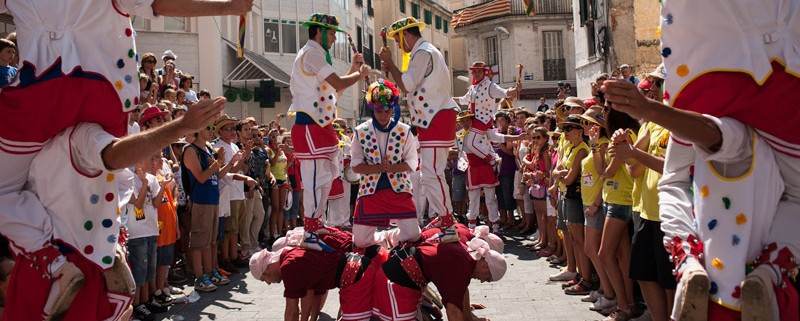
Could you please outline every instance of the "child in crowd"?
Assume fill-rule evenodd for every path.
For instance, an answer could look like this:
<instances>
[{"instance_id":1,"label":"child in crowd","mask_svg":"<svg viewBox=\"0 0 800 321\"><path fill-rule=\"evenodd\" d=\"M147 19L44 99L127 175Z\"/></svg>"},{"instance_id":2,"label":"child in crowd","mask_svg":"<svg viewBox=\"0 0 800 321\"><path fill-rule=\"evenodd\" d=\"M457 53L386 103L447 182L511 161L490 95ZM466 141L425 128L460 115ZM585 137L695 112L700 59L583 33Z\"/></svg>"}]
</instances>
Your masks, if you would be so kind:
<instances>
[{"instance_id":1,"label":"child in crowd","mask_svg":"<svg viewBox=\"0 0 800 321\"><path fill-rule=\"evenodd\" d=\"M17 52L16 45L12 41L5 39L0 39L0 88L7 86L17 74L17 68L11 64L15 57Z\"/></svg>"}]
</instances>

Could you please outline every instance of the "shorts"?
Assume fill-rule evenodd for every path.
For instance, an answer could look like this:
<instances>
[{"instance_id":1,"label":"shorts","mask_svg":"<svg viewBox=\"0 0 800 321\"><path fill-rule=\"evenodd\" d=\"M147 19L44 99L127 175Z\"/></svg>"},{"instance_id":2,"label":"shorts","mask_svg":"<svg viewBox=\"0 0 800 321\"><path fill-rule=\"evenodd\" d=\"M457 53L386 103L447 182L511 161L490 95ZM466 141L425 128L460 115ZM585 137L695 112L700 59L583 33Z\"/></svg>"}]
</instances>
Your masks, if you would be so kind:
<instances>
[{"instance_id":1,"label":"shorts","mask_svg":"<svg viewBox=\"0 0 800 321\"><path fill-rule=\"evenodd\" d=\"M629 277L634 280L656 282L664 289L676 289L676 280L672 272L674 265L669 259L669 255L664 247L663 242L664 234L660 227L660 222L658 222L642 219L642 223L636 230L632 239Z\"/></svg>"},{"instance_id":2,"label":"shorts","mask_svg":"<svg viewBox=\"0 0 800 321\"><path fill-rule=\"evenodd\" d=\"M239 231L241 221L244 219L244 213L246 209L245 202L244 200L230 200L231 216L227 217L225 221L224 233L235 233Z\"/></svg>"},{"instance_id":3,"label":"shorts","mask_svg":"<svg viewBox=\"0 0 800 321\"><path fill-rule=\"evenodd\" d=\"M156 267L157 255L156 250L157 236L152 236L150 237L146 237L131 239L129 239L127 244L128 248L128 260L135 283L138 288L146 282L155 280L156 276Z\"/></svg>"},{"instance_id":4,"label":"shorts","mask_svg":"<svg viewBox=\"0 0 800 321\"><path fill-rule=\"evenodd\" d=\"M272 184L272 189L278 189L287 182L285 181L287 180L277 180L276 178L276 182L273 186Z\"/></svg>"},{"instance_id":5,"label":"shorts","mask_svg":"<svg viewBox=\"0 0 800 321\"><path fill-rule=\"evenodd\" d=\"M567 223L574 224L583 225L585 220L583 212L583 207L581 199L564 199L562 206L562 210Z\"/></svg>"},{"instance_id":6,"label":"shorts","mask_svg":"<svg viewBox=\"0 0 800 321\"><path fill-rule=\"evenodd\" d=\"M453 175L452 182L452 193L451 197L452 201L456 202L460 202L465 201L466 191L466 174L462 174L460 175Z\"/></svg>"},{"instance_id":7,"label":"shorts","mask_svg":"<svg viewBox=\"0 0 800 321\"><path fill-rule=\"evenodd\" d=\"M605 203L605 213L607 217L619 219L626 222L630 221L632 218L632 206L626 205L622 205Z\"/></svg>"},{"instance_id":8,"label":"shorts","mask_svg":"<svg viewBox=\"0 0 800 321\"><path fill-rule=\"evenodd\" d=\"M173 244L157 247L157 266L170 266L174 260L175 244Z\"/></svg>"},{"instance_id":9,"label":"shorts","mask_svg":"<svg viewBox=\"0 0 800 321\"><path fill-rule=\"evenodd\" d=\"M556 226L558 230L566 230L566 218L564 208L564 199L559 197L558 201L557 202L557 219Z\"/></svg>"},{"instance_id":10,"label":"shorts","mask_svg":"<svg viewBox=\"0 0 800 321\"><path fill-rule=\"evenodd\" d=\"M513 192L513 198L516 200L521 200L525 199L525 195L528 194L526 185L522 181L522 174L520 171L516 171L514 177L514 183L515 181Z\"/></svg>"},{"instance_id":11,"label":"shorts","mask_svg":"<svg viewBox=\"0 0 800 321\"><path fill-rule=\"evenodd\" d=\"M515 183L513 175L503 175L499 176L499 180L500 184L496 190L496 193L498 201L498 208L501 210L506 210L511 211L517 208L516 202L513 196L514 187Z\"/></svg>"},{"instance_id":12,"label":"shorts","mask_svg":"<svg viewBox=\"0 0 800 321\"><path fill-rule=\"evenodd\" d=\"M597 230L602 233L605 220L605 215L602 214L606 211L603 205L597 211L594 216L585 216L585 226L593 228ZM583 206L584 211L591 206Z\"/></svg>"},{"instance_id":13,"label":"shorts","mask_svg":"<svg viewBox=\"0 0 800 321\"><path fill-rule=\"evenodd\" d=\"M285 220L296 220L298 217L300 203L301 195L301 191L292 191L292 204L291 208L287 211L283 211L283 216Z\"/></svg>"},{"instance_id":14,"label":"shorts","mask_svg":"<svg viewBox=\"0 0 800 321\"><path fill-rule=\"evenodd\" d=\"M219 217L218 220L217 232L216 237L216 242L218 243L222 243L224 239L225 231L225 226L226 226L225 222L229 220L229 217Z\"/></svg>"},{"instance_id":15,"label":"shorts","mask_svg":"<svg viewBox=\"0 0 800 321\"><path fill-rule=\"evenodd\" d=\"M189 239L189 248L196 249L211 245L213 241L217 239L219 223L218 216L218 205L208 205L195 203L192 205L191 224Z\"/></svg>"}]
</instances>

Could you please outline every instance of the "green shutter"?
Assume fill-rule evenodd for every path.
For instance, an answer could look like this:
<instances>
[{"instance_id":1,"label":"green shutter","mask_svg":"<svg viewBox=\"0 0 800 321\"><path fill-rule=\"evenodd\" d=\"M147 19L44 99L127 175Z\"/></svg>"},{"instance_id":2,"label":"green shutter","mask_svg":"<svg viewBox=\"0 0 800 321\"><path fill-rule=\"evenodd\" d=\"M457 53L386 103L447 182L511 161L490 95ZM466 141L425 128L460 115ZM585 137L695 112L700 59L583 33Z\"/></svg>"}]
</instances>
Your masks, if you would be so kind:
<instances>
[{"instance_id":1,"label":"green shutter","mask_svg":"<svg viewBox=\"0 0 800 321\"><path fill-rule=\"evenodd\" d=\"M449 21L446 21L443 25L443 30L445 34L448 33L449 27Z\"/></svg>"},{"instance_id":2,"label":"green shutter","mask_svg":"<svg viewBox=\"0 0 800 321\"><path fill-rule=\"evenodd\" d=\"M412 3L411 6L412 12L411 14L413 18L419 19L420 15L419 14L419 5L415 3Z\"/></svg>"},{"instance_id":3,"label":"green shutter","mask_svg":"<svg viewBox=\"0 0 800 321\"><path fill-rule=\"evenodd\" d=\"M406 13L406 4L405 0L399 0L399 5L401 14L402 13Z\"/></svg>"},{"instance_id":4,"label":"green shutter","mask_svg":"<svg viewBox=\"0 0 800 321\"><path fill-rule=\"evenodd\" d=\"M432 19L432 15L431 11L427 10L424 10L424 21L427 25L431 25L433 23Z\"/></svg>"},{"instance_id":5,"label":"green shutter","mask_svg":"<svg viewBox=\"0 0 800 321\"><path fill-rule=\"evenodd\" d=\"M442 28L442 18L440 16L436 15L435 18L435 28L438 30Z\"/></svg>"}]
</instances>

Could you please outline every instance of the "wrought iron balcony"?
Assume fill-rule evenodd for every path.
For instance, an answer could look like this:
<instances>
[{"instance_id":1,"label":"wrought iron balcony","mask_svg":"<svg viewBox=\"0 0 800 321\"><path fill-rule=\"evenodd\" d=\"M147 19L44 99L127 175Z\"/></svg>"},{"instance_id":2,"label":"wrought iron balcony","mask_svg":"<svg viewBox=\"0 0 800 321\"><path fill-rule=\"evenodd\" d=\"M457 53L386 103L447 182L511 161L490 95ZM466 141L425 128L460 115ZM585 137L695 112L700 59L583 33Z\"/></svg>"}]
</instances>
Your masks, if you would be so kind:
<instances>
[{"instance_id":1,"label":"wrought iron balcony","mask_svg":"<svg viewBox=\"0 0 800 321\"><path fill-rule=\"evenodd\" d=\"M572 0L532 0L534 4L535 15L547 15L552 14L556 15L561 14L572 14ZM526 15L526 6L524 0L511 0L511 15Z\"/></svg>"}]
</instances>

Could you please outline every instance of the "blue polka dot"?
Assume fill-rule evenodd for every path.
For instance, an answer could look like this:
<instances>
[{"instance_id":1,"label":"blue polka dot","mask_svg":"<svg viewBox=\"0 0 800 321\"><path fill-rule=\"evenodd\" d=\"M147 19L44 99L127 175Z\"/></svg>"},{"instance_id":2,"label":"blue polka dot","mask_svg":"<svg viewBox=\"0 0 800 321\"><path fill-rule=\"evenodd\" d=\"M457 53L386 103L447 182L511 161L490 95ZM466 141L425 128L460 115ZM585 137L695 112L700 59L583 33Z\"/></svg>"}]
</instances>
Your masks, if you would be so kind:
<instances>
[{"instance_id":1,"label":"blue polka dot","mask_svg":"<svg viewBox=\"0 0 800 321\"><path fill-rule=\"evenodd\" d=\"M735 246L739 244L741 240L740 239L737 235L733 235L732 238L732 245Z\"/></svg>"},{"instance_id":2,"label":"blue polka dot","mask_svg":"<svg viewBox=\"0 0 800 321\"><path fill-rule=\"evenodd\" d=\"M333 98L332 94L331 96L330 94L328 98L332 100Z\"/></svg>"},{"instance_id":3,"label":"blue polka dot","mask_svg":"<svg viewBox=\"0 0 800 321\"><path fill-rule=\"evenodd\" d=\"M117 236L115 235L110 235L107 237L107 241L110 243L116 243L117 241Z\"/></svg>"},{"instance_id":4,"label":"blue polka dot","mask_svg":"<svg viewBox=\"0 0 800 321\"><path fill-rule=\"evenodd\" d=\"M711 282L710 286L709 293L712 294L712 295L717 293L718 291L718 287L716 283L715 282Z\"/></svg>"},{"instance_id":5,"label":"blue polka dot","mask_svg":"<svg viewBox=\"0 0 800 321\"><path fill-rule=\"evenodd\" d=\"M138 64L140 58L138 52L135 56L135 60Z\"/></svg>"},{"instance_id":6,"label":"blue polka dot","mask_svg":"<svg viewBox=\"0 0 800 321\"><path fill-rule=\"evenodd\" d=\"M668 13L665 17L664 21L667 25L671 25L673 22L673 15L670 13Z\"/></svg>"},{"instance_id":7,"label":"blue polka dot","mask_svg":"<svg viewBox=\"0 0 800 321\"><path fill-rule=\"evenodd\" d=\"M117 67L120 68L124 68L125 66L125 64L123 60L121 59L120 58L117 62Z\"/></svg>"},{"instance_id":8,"label":"blue polka dot","mask_svg":"<svg viewBox=\"0 0 800 321\"><path fill-rule=\"evenodd\" d=\"M718 221L716 219L712 219L708 224L708 226L709 230L713 230L716 226Z\"/></svg>"},{"instance_id":9,"label":"blue polka dot","mask_svg":"<svg viewBox=\"0 0 800 321\"><path fill-rule=\"evenodd\" d=\"M128 82L128 84L132 83L132 76L130 75L126 75L124 78L127 84Z\"/></svg>"},{"instance_id":10,"label":"blue polka dot","mask_svg":"<svg viewBox=\"0 0 800 321\"><path fill-rule=\"evenodd\" d=\"M113 225L113 221L110 219L104 219L101 223L103 227L108 228L112 226Z\"/></svg>"},{"instance_id":11,"label":"blue polka dot","mask_svg":"<svg viewBox=\"0 0 800 321\"><path fill-rule=\"evenodd\" d=\"M434 110L433 109L429 109L429 113L433 114L434 112Z\"/></svg>"},{"instance_id":12,"label":"blue polka dot","mask_svg":"<svg viewBox=\"0 0 800 321\"><path fill-rule=\"evenodd\" d=\"M428 122L426 121L424 121L422 122L423 126L427 126L428 124Z\"/></svg>"},{"instance_id":13,"label":"blue polka dot","mask_svg":"<svg viewBox=\"0 0 800 321\"><path fill-rule=\"evenodd\" d=\"M424 87L420 89L421 94L422 93L426 93L426 89Z\"/></svg>"},{"instance_id":14,"label":"blue polka dot","mask_svg":"<svg viewBox=\"0 0 800 321\"><path fill-rule=\"evenodd\" d=\"M90 203L93 204L97 204L99 201L99 195L95 194L92 194L90 197Z\"/></svg>"},{"instance_id":15,"label":"blue polka dot","mask_svg":"<svg viewBox=\"0 0 800 321\"><path fill-rule=\"evenodd\" d=\"M671 55L671 48L667 47L666 47L662 49L662 51L661 55L665 58Z\"/></svg>"}]
</instances>

